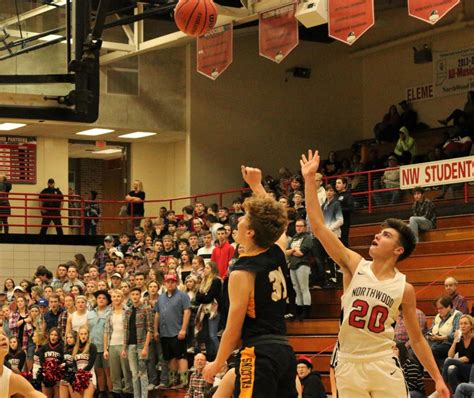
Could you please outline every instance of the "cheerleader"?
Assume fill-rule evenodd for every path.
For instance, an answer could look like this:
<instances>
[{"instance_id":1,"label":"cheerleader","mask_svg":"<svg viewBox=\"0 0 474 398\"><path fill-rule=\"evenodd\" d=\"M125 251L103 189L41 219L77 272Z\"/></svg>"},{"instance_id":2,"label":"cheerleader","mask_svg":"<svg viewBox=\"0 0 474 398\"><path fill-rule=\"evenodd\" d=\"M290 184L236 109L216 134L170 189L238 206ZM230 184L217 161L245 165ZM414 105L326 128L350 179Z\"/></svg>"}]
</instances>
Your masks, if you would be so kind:
<instances>
[{"instance_id":1,"label":"cheerleader","mask_svg":"<svg viewBox=\"0 0 474 398\"><path fill-rule=\"evenodd\" d=\"M11 337L9 340L9 351L4 360L4 364L11 369L14 373L21 374L22 371L25 364L26 358L26 354L19 346L17 337Z\"/></svg>"},{"instance_id":2,"label":"cheerleader","mask_svg":"<svg viewBox=\"0 0 474 398\"><path fill-rule=\"evenodd\" d=\"M63 346L59 329L54 327L50 329L47 342L42 348L40 352L40 363L43 373L42 392L49 398L51 398L59 396L59 383L46 379L54 375L46 374L47 368L52 363L56 362L63 363Z\"/></svg>"},{"instance_id":3,"label":"cheerleader","mask_svg":"<svg viewBox=\"0 0 474 398\"><path fill-rule=\"evenodd\" d=\"M86 388L81 392L74 391L72 397L75 398L93 398L96 385L96 378L94 370L94 365L97 354L97 349L95 344L91 343L87 326L80 326L78 333L78 337L73 352L73 356L78 370L84 370L91 373L91 378Z\"/></svg>"},{"instance_id":4,"label":"cheerleader","mask_svg":"<svg viewBox=\"0 0 474 398\"><path fill-rule=\"evenodd\" d=\"M59 386L59 398L69 398L73 395L72 388L70 382L65 379L68 373L74 372L75 368L75 362L73 356L73 351L77 341L77 332L73 331L67 333L65 337L64 357L65 373L65 377L60 381Z\"/></svg>"},{"instance_id":5,"label":"cheerleader","mask_svg":"<svg viewBox=\"0 0 474 398\"><path fill-rule=\"evenodd\" d=\"M41 367L40 358L40 352L42 347L46 342L44 336L40 330L36 330L33 335L33 342L35 345L35 349L33 353L32 376L32 385L36 390L41 391L41 376L39 373Z\"/></svg>"}]
</instances>

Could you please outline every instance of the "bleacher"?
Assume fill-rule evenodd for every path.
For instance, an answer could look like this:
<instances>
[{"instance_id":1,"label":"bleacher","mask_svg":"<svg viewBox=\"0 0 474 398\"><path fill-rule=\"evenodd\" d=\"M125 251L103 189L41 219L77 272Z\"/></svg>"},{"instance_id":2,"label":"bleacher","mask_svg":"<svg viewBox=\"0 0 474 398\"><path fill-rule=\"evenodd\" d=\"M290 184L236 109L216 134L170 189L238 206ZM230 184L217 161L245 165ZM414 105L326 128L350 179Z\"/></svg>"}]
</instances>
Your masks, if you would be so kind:
<instances>
[{"instance_id":1,"label":"bleacher","mask_svg":"<svg viewBox=\"0 0 474 398\"><path fill-rule=\"evenodd\" d=\"M399 270L406 274L408 282L414 285L417 296L417 305L427 316L428 326L430 326L436 312L432 300L445 293L444 280L448 275L457 278L459 282L458 289L459 293L468 299L470 309L474 303L474 208L473 203L464 204L464 189L456 191L442 200L437 200L440 190L427 191L425 196L435 201L438 215L437 229L420 234L420 241L412 256L399 264ZM300 322L287 322L287 334L296 354L305 354L313 358L314 370L320 372L327 392L330 393L329 372L329 362L339 329L340 301L342 289L312 290L312 307L311 318ZM406 190L402 195L398 204L375 207L370 215L367 209L361 209L354 212L350 236L350 247L367 259L369 247L375 233L379 230L381 221L388 217L397 217L407 220L410 215L413 198ZM441 128L414 132L419 154L428 152L444 142L443 133L450 128ZM152 393L154 397L184 397L185 391L164 390ZM380 157L387 156L393 151L395 143L376 145ZM426 374L425 385L428 395L434 391L434 382ZM350 150L338 151L338 160L350 156ZM468 185L468 195L471 203L474 196L474 186Z\"/></svg>"},{"instance_id":2,"label":"bleacher","mask_svg":"<svg viewBox=\"0 0 474 398\"><path fill-rule=\"evenodd\" d=\"M459 215L461 216L441 217L438 222L439 228L420 235L420 243L412 256L399 264L399 270L407 275L407 281L413 284L417 293L417 300L418 306L427 316L429 327L435 314L435 309L432 302L434 298L444 293L444 280L448 275L456 277L459 281L458 291L467 298L470 306L474 303L474 292L472 288L474 280L474 215ZM314 356L313 361L315 369L323 374L323 381L329 392L329 361L333 346L336 340L340 311L340 298L342 294L342 288L333 290L312 290L312 319L301 322L294 322L288 323L288 334L295 352ZM351 230L350 242L353 248L363 256L367 256L369 242L373 239L373 235L379 228L379 223L354 226ZM427 392L432 392L434 388L432 380L427 377L425 381Z\"/></svg>"},{"instance_id":3,"label":"bleacher","mask_svg":"<svg viewBox=\"0 0 474 398\"><path fill-rule=\"evenodd\" d=\"M399 270L406 274L408 282L413 284L417 293L417 305L427 316L428 327L430 326L436 312L433 303L433 299L444 293L444 280L448 275L456 277L459 281L458 292L468 299L470 309L474 302L474 291L472 287L474 282L474 214L447 216L438 218L438 229L420 234L420 243L412 256L399 264ZM328 393L330 392L329 373L329 360L339 331L340 299L343 289L324 289L320 290L312 290L312 309L311 318L301 322L295 321L287 323L287 332L292 346L296 354L305 354L313 358L314 370L321 373L323 382ZM380 223L355 225L351 228L350 246L362 255L367 256L368 246L379 228ZM184 397L184 391L165 390L156 392L154 396L171 398ZM427 376L424 381L426 390L429 394L434 391L434 382Z\"/></svg>"}]
</instances>

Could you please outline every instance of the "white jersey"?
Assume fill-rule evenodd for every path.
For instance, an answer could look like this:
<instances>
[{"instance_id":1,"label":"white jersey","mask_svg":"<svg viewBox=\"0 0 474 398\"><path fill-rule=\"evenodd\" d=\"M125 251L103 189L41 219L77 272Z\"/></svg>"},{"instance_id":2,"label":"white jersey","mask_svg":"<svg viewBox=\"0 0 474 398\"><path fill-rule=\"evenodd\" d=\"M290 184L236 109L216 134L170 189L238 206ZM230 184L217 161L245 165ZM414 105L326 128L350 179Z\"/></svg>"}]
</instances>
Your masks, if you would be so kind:
<instances>
[{"instance_id":1,"label":"white jersey","mask_svg":"<svg viewBox=\"0 0 474 398\"><path fill-rule=\"evenodd\" d=\"M389 280L379 281L371 270L372 261L362 259L357 268L348 287L341 298L343 313L338 340L339 344L339 358L356 359L369 359L392 354L392 348L394 344L394 328L405 289L405 275L395 269L395 277Z\"/></svg>"},{"instance_id":2,"label":"white jersey","mask_svg":"<svg viewBox=\"0 0 474 398\"><path fill-rule=\"evenodd\" d=\"M1 376L0 377L0 398L10 398L9 391L9 386L10 378L12 371L8 368L5 366L3 366L3 372Z\"/></svg>"}]
</instances>

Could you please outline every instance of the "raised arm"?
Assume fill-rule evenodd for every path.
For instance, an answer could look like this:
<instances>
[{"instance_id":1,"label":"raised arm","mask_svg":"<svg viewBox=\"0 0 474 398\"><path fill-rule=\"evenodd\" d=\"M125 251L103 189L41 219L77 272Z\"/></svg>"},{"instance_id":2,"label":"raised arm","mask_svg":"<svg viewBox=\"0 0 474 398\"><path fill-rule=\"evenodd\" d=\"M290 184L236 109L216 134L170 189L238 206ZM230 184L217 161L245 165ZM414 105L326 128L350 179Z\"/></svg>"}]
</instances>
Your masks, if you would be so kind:
<instances>
[{"instance_id":1,"label":"raised arm","mask_svg":"<svg viewBox=\"0 0 474 398\"><path fill-rule=\"evenodd\" d=\"M249 186L254 194L260 196L266 196L269 194L265 190L261 182L262 180L262 174L260 169L256 168L249 167L242 165L241 168L242 176L244 180ZM281 237L275 243L279 245L281 249L285 252L287 247L287 240L286 235L284 232Z\"/></svg>"},{"instance_id":2,"label":"raised arm","mask_svg":"<svg viewBox=\"0 0 474 398\"><path fill-rule=\"evenodd\" d=\"M305 180L305 196L307 213L309 217L312 232L321 243L328 254L337 264L346 269L353 274L362 258L359 254L345 247L333 232L325 225L322 211L319 202L317 194L316 186L314 182L316 173L319 166L320 158L317 150L313 153L310 149L307 156L303 154L300 161L302 173Z\"/></svg>"},{"instance_id":3,"label":"raised arm","mask_svg":"<svg viewBox=\"0 0 474 398\"><path fill-rule=\"evenodd\" d=\"M244 180L249 186L254 194L261 196L266 196L267 194L261 182L262 180L262 174L260 169L256 168L249 167L242 165L241 168L242 176Z\"/></svg>"},{"instance_id":4,"label":"raised arm","mask_svg":"<svg viewBox=\"0 0 474 398\"><path fill-rule=\"evenodd\" d=\"M409 337L410 343L417 357L436 383L436 390L439 394L439 398L449 398L450 394L448 389L445 384L434 359L431 349L425 339L421 332L416 314L416 298L414 289L412 285L406 282L402 303L404 321Z\"/></svg>"},{"instance_id":5,"label":"raised arm","mask_svg":"<svg viewBox=\"0 0 474 398\"><path fill-rule=\"evenodd\" d=\"M207 364L203 372L204 377L208 383L212 383L215 376L219 371L232 352L239 347L241 339L242 328L251 294L251 288L254 284L255 276L248 271L234 270L229 277L229 298L230 306L226 326L223 333L216 358L214 361Z\"/></svg>"}]
</instances>

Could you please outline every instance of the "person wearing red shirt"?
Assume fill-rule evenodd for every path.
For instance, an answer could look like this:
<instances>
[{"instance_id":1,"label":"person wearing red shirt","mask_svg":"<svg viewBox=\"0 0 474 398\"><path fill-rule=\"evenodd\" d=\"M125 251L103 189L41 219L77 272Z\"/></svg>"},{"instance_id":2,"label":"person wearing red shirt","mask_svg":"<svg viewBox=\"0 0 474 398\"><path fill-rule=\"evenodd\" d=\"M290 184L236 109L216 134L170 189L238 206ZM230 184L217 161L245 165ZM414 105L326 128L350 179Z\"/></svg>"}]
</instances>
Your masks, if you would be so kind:
<instances>
[{"instance_id":1,"label":"person wearing red shirt","mask_svg":"<svg viewBox=\"0 0 474 398\"><path fill-rule=\"evenodd\" d=\"M225 228L222 227L217 230L217 235L218 243L214 249L211 256L211 260L217 264L219 275L222 279L226 279L228 277L227 273L230 262L234 254L235 249L228 241Z\"/></svg>"},{"instance_id":2,"label":"person wearing red shirt","mask_svg":"<svg viewBox=\"0 0 474 398\"><path fill-rule=\"evenodd\" d=\"M227 321L227 317L229 306L228 283L228 270L230 262L234 254L235 249L228 241L226 231L224 227L217 228L218 243L213 250L211 256L211 262L216 262L219 276L223 279L223 292L220 307L220 311L221 315L219 325L220 330L224 329Z\"/></svg>"}]
</instances>

